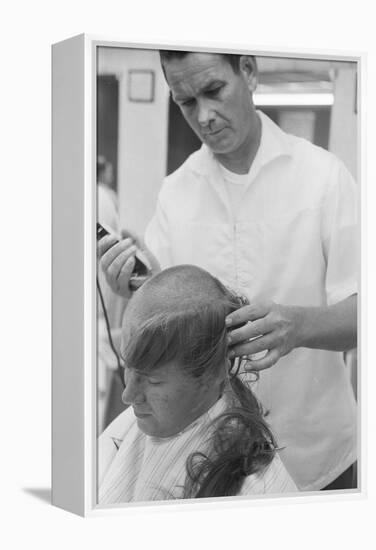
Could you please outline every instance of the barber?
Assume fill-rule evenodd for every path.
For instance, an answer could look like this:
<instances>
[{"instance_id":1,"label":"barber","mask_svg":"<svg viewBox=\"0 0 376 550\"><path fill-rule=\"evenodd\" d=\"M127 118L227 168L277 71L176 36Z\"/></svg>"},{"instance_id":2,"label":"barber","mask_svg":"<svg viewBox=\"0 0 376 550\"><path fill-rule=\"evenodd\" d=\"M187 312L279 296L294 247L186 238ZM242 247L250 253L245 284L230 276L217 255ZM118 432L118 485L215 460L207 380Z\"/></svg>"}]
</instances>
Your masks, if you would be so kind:
<instances>
[{"instance_id":1,"label":"barber","mask_svg":"<svg viewBox=\"0 0 376 550\"><path fill-rule=\"evenodd\" d=\"M180 168L166 178L159 195L156 212L147 229L145 239L147 246L162 268L184 263L199 265L239 292L247 295L251 304L242 308L227 319L232 356L249 356L248 369L261 372L255 392L269 412L268 420L277 438L285 465L300 489L308 491L332 487L348 488L354 486L349 479L356 459L356 405L342 353L357 346L357 255L356 186L343 164L333 155L299 138L286 134L254 106L253 96L257 83L257 67L254 57L248 56L163 51L161 55L162 67L172 96L186 120L203 143L200 150L192 154ZM102 265L112 289L124 295L128 292L129 277L133 267L135 246L144 246L129 238L109 249L110 243L102 242Z\"/></svg>"}]
</instances>

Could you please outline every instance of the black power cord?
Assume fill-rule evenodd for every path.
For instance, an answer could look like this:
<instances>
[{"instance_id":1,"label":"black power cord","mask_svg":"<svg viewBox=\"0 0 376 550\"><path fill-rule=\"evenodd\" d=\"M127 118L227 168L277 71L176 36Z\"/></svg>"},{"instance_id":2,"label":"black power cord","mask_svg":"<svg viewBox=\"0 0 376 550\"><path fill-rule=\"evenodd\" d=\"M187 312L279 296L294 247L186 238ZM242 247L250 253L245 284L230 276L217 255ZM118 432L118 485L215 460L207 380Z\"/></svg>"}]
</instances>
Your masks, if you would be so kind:
<instances>
[{"instance_id":1,"label":"black power cord","mask_svg":"<svg viewBox=\"0 0 376 550\"><path fill-rule=\"evenodd\" d=\"M110 346L116 358L117 364L117 373L124 387L125 387L124 376L123 377L124 370L122 365L120 359L119 355L114 345L112 338L110 325L106 308L103 296L99 282L98 278L97 276L96 281L97 287L104 315L105 322Z\"/></svg>"}]
</instances>

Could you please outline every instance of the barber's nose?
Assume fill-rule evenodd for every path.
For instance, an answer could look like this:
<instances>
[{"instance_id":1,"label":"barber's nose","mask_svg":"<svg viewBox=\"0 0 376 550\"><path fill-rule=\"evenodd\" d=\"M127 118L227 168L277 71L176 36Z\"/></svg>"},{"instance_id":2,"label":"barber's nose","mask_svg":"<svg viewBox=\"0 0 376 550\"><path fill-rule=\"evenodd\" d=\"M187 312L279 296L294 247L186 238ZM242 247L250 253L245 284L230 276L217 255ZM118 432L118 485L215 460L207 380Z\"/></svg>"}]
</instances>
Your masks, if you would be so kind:
<instances>
[{"instance_id":1,"label":"barber's nose","mask_svg":"<svg viewBox=\"0 0 376 550\"><path fill-rule=\"evenodd\" d=\"M144 399L141 382L138 374L128 370L125 375L125 388L122 394L122 402L126 405L131 405L142 402Z\"/></svg>"},{"instance_id":2,"label":"barber's nose","mask_svg":"<svg viewBox=\"0 0 376 550\"><path fill-rule=\"evenodd\" d=\"M198 103L198 121L200 125L200 126L204 127L209 126L212 121L214 120L215 116L215 115L210 105L206 100L203 100Z\"/></svg>"}]
</instances>

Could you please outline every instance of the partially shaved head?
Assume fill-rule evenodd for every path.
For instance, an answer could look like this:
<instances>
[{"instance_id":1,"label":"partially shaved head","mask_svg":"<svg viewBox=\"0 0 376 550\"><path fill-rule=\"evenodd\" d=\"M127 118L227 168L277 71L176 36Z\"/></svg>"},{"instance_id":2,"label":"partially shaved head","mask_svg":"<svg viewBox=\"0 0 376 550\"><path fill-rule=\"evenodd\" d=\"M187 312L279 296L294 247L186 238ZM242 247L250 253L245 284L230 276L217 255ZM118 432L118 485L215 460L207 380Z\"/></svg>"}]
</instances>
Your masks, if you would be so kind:
<instances>
[{"instance_id":1,"label":"partially shaved head","mask_svg":"<svg viewBox=\"0 0 376 550\"><path fill-rule=\"evenodd\" d=\"M213 372L216 368L223 367L227 356L227 343L225 321L226 315L240 306L239 299L219 281L203 269L192 265L180 265L165 270L150 279L135 293L126 310L123 322L122 338L122 354L127 365L142 370L149 370L157 367L164 363L176 360L194 376L198 377Z\"/></svg>"},{"instance_id":2,"label":"partially shaved head","mask_svg":"<svg viewBox=\"0 0 376 550\"><path fill-rule=\"evenodd\" d=\"M227 332L225 322L226 314L240 306L238 299L216 279L203 269L189 265L181 265L163 271L150 279L134 294L127 307L122 327L122 352L125 369L125 389L123 393L123 402L132 406L140 429L149 436L167 437L176 434L208 410L219 398L228 386Z\"/></svg>"},{"instance_id":3,"label":"partially shaved head","mask_svg":"<svg viewBox=\"0 0 376 550\"><path fill-rule=\"evenodd\" d=\"M189 310L212 305L214 301L222 301L228 292L220 282L203 269L192 265L180 265L165 270L148 280L134 295L127 308L124 323L137 319L137 322L145 321L155 314L164 314L181 312L183 314Z\"/></svg>"}]
</instances>

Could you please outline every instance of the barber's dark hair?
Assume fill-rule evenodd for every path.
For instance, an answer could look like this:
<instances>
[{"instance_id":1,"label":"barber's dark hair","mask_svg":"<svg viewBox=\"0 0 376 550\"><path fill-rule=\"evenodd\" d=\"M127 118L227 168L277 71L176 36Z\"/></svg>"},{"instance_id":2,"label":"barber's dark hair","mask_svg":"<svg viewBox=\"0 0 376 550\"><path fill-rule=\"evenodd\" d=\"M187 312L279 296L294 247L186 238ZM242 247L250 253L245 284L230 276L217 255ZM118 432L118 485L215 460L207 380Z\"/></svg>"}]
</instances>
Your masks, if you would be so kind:
<instances>
[{"instance_id":1,"label":"barber's dark hair","mask_svg":"<svg viewBox=\"0 0 376 550\"><path fill-rule=\"evenodd\" d=\"M191 53L196 53L194 52L175 50L160 50L160 58L163 71L164 71L164 61L168 61L172 59L182 59ZM221 53L220 55L230 64L232 68L235 73L239 73L240 69L240 54L229 54Z\"/></svg>"},{"instance_id":2,"label":"barber's dark hair","mask_svg":"<svg viewBox=\"0 0 376 550\"><path fill-rule=\"evenodd\" d=\"M229 369L230 385L231 389L226 395L228 406L224 412L215 419L210 430L211 434L207 453L198 452L191 454L186 463L187 473L184 489L184 498L215 497L237 495L246 476L262 471L273 459L276 446L273 436L264 418L263 410L239 371L238 360L234 360L229 368L227 357L228 349L225 317L243 305L244 301L208 273L201 270L212 286L207 298L196 300L189 298L177 308L154 312L133 332L129 333L126 344L122 352L125 365L138 370L150 371L168 362L174 361L189 375L200 380L207 380L218 375L222 369ZM163 271L148 282L157 288L160 280L170 276L174 271L178 273L193 266L178 266Z\"/></svg>"}]
</instances>

